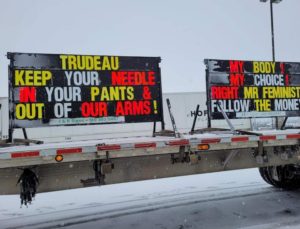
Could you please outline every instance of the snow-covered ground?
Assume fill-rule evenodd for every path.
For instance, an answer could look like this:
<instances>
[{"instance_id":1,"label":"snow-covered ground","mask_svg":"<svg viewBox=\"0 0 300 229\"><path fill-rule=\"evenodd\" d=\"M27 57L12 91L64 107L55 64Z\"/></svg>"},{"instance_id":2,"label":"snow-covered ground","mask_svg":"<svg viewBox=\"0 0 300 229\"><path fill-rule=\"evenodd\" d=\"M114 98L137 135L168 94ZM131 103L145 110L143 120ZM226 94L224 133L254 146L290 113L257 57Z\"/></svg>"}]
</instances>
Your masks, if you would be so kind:
<instances>
[{"instance_id":1,"label":"snow-covered ground","mask_svg":"<svg viewBox=\"0 0 300 229\"><path fill-rule=\"evenodd\" d=\"M274 188L268 185L261 179L257 169L243 170L154 180L111 185L38 194L31 206L20 208L19 196L15 195L0 196L0 228L54 228L58 227L75 228L161 228L245 228L250 229L259 228L263 229L272 228L300 228L300 192L286 192Z\"/></svg>"}]
</instances>

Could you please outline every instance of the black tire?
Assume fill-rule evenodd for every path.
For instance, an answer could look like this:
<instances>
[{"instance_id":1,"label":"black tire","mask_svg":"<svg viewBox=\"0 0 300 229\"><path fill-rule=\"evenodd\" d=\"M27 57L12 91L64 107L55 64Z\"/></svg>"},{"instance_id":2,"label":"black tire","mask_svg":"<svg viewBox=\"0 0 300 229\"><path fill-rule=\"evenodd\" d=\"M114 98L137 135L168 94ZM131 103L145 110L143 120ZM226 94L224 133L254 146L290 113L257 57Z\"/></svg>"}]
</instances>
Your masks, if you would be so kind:
<instances>
[{"instance_id":1,"label":"black tire","mask_svg":"<svg viewBox=\"0 0 300 229\"><path fill-rule=\"evenodd\" d=\"M286 165L284 166L280 166L280 174L281 178L280 187L284 189L291 190L295 190L300 188L300 176L295 173L295 170L299 169L292 165Z\"/></svg>"},{"instance_id":2,"label":"black tire","mask_svg":"<svg viewBox=\"0 0 300 229\"><path fill-rule=\"evenodd\" d=\"M274 179L273 173L274 167L272 166L259 168L259 170L260 174L265 181L271 185L272 185L277 188L280 188L288 190L295 190L300 188L300 177L295 171L300 169L293 165L286 165L284 166L276 166L275 168L278 175L278 179Z\"/></svg>"},{"instance_id":3,"label":"black tire","mask_svg":"<svg viewBox=\"0 0 300 229\"><path fill-rule=\"evenodd\" d=\"M271 185L273 185L267 176L267 167L260 167L259 170L259 172L261 176L265 182Z\"/></svg>"}]
</instances>

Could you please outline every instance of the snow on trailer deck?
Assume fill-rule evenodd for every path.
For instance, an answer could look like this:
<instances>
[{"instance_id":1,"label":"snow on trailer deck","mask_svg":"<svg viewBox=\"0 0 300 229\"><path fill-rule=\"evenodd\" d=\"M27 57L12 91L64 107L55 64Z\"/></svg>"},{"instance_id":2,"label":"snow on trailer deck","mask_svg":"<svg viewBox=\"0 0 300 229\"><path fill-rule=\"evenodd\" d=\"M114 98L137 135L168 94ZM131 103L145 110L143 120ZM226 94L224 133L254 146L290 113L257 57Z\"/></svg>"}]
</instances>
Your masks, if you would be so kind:
<instances>
[{"instance_id":1,"label":"snow on trailer deck","mask_svg":"<svg viewBox=\"0 0 300 229\"><path fill-rule=\"evenodd\" d=\"M182 135L181 138L169 137L162 136L152 137L136 137L107 139L91 140L64 142L47 143L35 145L25 146L15 146L0 148L0 159L7 159L14 158L15 153L20 153L21 158L23 154L26 158L26 152L39 152L39 154L33 156L44 156L55 155L63 149L79 149L80 152L72 151L75 153L92 153L96 152L98 147L101 150L113 150L134 148L161 147L172 145L179 145L186 144L189 142L184 140L196 139L200 141L205 140L220 138L226 138L234 135L229 133L222 134L204 133L206 134L188 135Z\"/></svg>"},{"instance_id":2,"label":"snow on trailer deck","mask_svg":"<svg viewBox=\"0 0 300 229\"><path fill-rule=\"evenodd\" d=\"M136 137L107 139L91 140L78 141L62 142L48 143L26 146L13 146L0 148L0 159L6 159L27 157L46 156L61 154L84 153L93 153L98 151L113 150L145 148L154 148L170 146L177 146L193 144L218 143L243 142L253 141L295 139L300 139L300 129L290 129L286 130L269 130L249 131L249 135L246 134L238 135L225 131L215 133L187 134L181 134L180 138L159 136L155 137Z\"/></svg>"}]
</instances>

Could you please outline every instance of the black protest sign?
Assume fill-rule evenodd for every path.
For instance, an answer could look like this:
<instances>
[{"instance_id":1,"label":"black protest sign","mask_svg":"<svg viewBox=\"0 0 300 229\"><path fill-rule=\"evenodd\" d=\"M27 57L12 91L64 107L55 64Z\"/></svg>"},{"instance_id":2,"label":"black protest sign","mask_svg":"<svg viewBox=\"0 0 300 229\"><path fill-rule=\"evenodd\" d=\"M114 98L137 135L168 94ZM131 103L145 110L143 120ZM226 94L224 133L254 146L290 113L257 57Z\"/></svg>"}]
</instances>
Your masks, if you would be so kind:
<instances>
[{"instance_id":1,"label":"black protest sign","mask_svg":"<svg viewBox=\"0 0 300 229\"><path fill-rule=\"evenodd\" d=\"M106 56L76 55L51 54L8 53L8 58L11 60L9 82L11 90L10 96L11 108L11 116L13 120L13 127L31 127L57 125L100 124L162 121L162 99L160 71L159 65L160 57L140 57Z\"/></svg>"},{"instance_id":2,"label":"black protest sign","mask_svg":"<svg viewBox=\"0 0 300 229\"><path fill-rule=\"evenodd\" d=\"M286 116L298 116L300 113L300 63L286 62L252 61L228 60L206 60L207 72L207 89L209 113L212 119L223 119L221 109L231 118L263 117Z\"/></svg>"}]
</instances>

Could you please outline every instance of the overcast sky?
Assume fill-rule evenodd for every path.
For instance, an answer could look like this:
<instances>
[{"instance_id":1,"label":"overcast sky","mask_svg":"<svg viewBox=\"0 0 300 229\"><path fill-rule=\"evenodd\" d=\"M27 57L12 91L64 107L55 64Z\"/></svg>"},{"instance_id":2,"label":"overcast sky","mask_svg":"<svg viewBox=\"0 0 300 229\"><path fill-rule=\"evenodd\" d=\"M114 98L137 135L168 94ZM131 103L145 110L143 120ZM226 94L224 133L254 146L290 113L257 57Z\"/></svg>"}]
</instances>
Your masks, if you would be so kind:
<instances>
[{"instance_id":1,"label":"overcast sky","mask_svg":"<svg viewBox=\"0 0 300 229\"><path fill-rule=\"evenodd\" d=\"M268 3L262 3L258 0L129 0L0 0L0 75L1 79L0 96L7 96L7 69L8 61L5 55L10 52L57 53L135 56L159 56L163 59L161 63L163 92L205 91L205 67L202 60L206 58L229 59L265 60L271 60L270 12ZM274 5L276 60L300 62L300 56L300 0L284 0L279 4Z\"/></svg>"}]
</instances>

